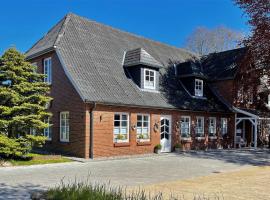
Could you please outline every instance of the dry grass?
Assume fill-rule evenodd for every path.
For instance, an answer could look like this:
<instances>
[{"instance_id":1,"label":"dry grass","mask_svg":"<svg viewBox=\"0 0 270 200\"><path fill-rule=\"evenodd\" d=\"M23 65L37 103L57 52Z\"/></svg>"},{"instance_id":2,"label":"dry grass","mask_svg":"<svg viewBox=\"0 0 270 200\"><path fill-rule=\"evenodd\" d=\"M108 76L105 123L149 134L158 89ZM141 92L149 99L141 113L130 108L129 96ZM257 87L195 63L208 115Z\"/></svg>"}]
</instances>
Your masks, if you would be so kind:
<instances>
[{"instance_id":1,"label":"dry grass","mask_svg":"<svg viewBox=\"0 0 270 200\"><path fill-rule=\"evenodd\" d=\"M202 199L204 198L193 198L197 195L201 197L203 196L208 197L204 199L243 200L270 200L270 166L266 166L264 167L252 167L243 169L238 171L230 172L226 172L218 174L213 174L208 176L200 177L192 179L161 183L153 185L149 185L143 188L148 192L155 193L162 192L164 196L168 198L172 194L180 199L186 199L184 200L195 199Z\"/></svg>"}]
</instances>

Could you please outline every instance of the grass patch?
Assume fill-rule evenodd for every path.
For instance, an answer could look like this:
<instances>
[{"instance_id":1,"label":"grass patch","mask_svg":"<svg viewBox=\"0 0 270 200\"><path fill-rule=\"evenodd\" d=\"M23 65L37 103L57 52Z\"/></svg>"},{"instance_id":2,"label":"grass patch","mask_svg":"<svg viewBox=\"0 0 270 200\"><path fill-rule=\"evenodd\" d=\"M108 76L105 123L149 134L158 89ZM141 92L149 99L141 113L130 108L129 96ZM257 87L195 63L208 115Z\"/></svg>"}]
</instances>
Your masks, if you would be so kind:
<instances>
[{"instance_id":1,"label":"grass patch","mask_svg":"<svg viewBox=\"0 0 270 200\"><path fill-rule=\"evenodd\" d=\"M14 166L27 166L32 165L45 164L60 163L71 162L71 160L67 158L65 158L59 155L47 155L31 153L26 156L30 159L24 159L26 160L20 159L16 160L14 159L6 160L6 162L8 162L12 164Z\"/></svg>"},{"instance_id":2,"label":"grass patch","mask_svg":"<svg viewBox=\"0 0 270 200\"><path fill-rule=\"evenodd\" d=\"M148 196L143 190L139 190L135 192L127 192L127 190L120 188L122 187L114 188L112 187L108 184L97 184L93 185L89 183L75 183L77 182L70 184L62 184L56 188L50 189L44 194L45 199L50 200L77 200L81 199L86 200L163 200L162 195L162 194L155 195L154 197L151 197L150 194Z\"/></svg>"}]
</instances>

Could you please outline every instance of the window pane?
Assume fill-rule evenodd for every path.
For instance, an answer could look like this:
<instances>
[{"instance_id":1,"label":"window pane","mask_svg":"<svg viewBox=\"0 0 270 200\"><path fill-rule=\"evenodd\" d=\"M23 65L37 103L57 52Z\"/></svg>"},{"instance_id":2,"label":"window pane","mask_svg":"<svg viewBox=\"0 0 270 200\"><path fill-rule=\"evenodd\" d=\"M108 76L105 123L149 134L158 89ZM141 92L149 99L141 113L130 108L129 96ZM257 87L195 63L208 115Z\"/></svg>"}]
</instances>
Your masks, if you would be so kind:
<instances>
[{"instance_id":1,"label":"window pane","mask_svg":"<svg viewBox=\"0 0 270 200\"><path fill-rule=\"evenodd\" d=\"M119 134L120 132L120 128L114 128L114 134Z\"/></svg>"},{"instance_id":2,"label":"window pane","mask_svg":"<svg viewBox=\"0 0 270 200\"><path fill-rule=\"evenodd\" d=\"M142 119L142 115L137 115L137 121L141 121Z\"/></svg>"},{"instance_id":3,"label":"window pane","mask_svg":"<svg viewBox=\"0 0 270 200\"><path fill-rule=\"evenodd\" d=\"M127 128L121 128L121 134L127 134Z\"/></svg>"},{"instance_id":4,"label":"window pane","mask_svg":"<svg viewBox=\"0 0 270 200\"><path fill-rule=\"evenodd\" d=\"M150 76L154 77L154 71L150 71Z\"/></svg>"},{"instance_id":5,"label":"window pane","mask_svg":"<svg viewBox=\"0 0 270 200\"><path fill-rule=\"evenodd\" d=\"M122 115L122 120L127 120L127 115L123 114L125 115Z\"/></svg>"},{"instance_id":6,"label":"window pane","mask_svg":"<svg viewBox=\"0 0 270 200\"><path fill-rule=\"evenodd\" d=\"M122 127L126 127L127 125L127 121L122 121Z\"/></svg>"},{"instance_id":7,"label":"window pane","mask_svg":"<svg viewBox=\"0 0 270 200\"><path fill-rule=\"evenodd\" d=\"M141 127L142 126L142 122L138 121L137 123L137 127Z\"/></svg>"},{"instance_id":8,"label":"window pane","mask_svg":"<svg viewBox=\"0 0 270 200\"><path fill-rule=\"evenodd\" d=\"M114 120L120 120L120 115L119 114L115 114L114 116Z\"/></svg>"},{"instance_id":9,"label":"window pane","mask_svg":"<svg viewBox=\"0 0 270 200\"><path fill-rule=\"evenodd\" d=\"M120 121L114 121L114 125L115 127L119 127L120 125Z\"/></svg>"}]
</instances>

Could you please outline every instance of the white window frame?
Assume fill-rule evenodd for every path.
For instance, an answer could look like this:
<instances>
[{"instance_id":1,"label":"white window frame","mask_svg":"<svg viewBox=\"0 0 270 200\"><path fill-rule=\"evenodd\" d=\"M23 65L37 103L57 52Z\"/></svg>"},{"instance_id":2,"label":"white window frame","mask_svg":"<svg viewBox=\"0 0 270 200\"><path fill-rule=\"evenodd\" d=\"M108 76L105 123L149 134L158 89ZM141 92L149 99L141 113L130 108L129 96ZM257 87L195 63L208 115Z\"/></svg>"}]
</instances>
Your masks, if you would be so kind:
<instances>
[{"instance_id":1,"label":"white window frame","mask_svg":"<svg viewBox=\"0 0 270 200\"><path fill-rule=\"evenodd\" d=\"M60 112L60 141L63 142L69 142L70 130L70 115L68 111L62 111L64 112ZM68 115L68 117L66 117L63 119L62 119L62 115ZM62 120L66 120L64 122L64 124L66 125L62 126ZM62 133L63 128L62 130L63 127L65 131L63 132Z\"/></svg>"},{"instance_id":2,"label":"white window frame","mask_svg":"<svg viewBox=\"0 0 270 200\"><path fill-rule=\"evenodd\" d=\"M203 97L203 89L204 85L203 80L199 79L195 79L195 87L194 88L195 92L195 96L199 97Z\"/></svg>"},{"instance_id":3,"label":"white window frame","mask_svg":"<svg viewBox=\"0 0 270 200\"><path fill-rule=\"evenodd\" d=\"M248 104L253 104L254 98L253 91L254 90L250 89L248 91Z\"/></svg>"},{"instance_id":4,"label":"white window frame","mask_svg":"<svg viewBox=\"0 0 270 200\"><path fill-rule=\"evenodd\" d=\"M37 131L36 128L31 127L30 130L30 135L35 135L33 136L37 135Z\"/></svg>"},{"instance_id":5,"label":"white window frame","mask_svg":"<svg viewBox=\"0 0 270 200\"><path fill-rule=\"evenodd\" d=\"M200 116L197 116L196 119L196 130L195 128L196 137L204 137L204 117ZM198 127L198 121L200 118L202 125L202 127ZM199 133L199 130L203 130L201 131Z\"/></svg>"},{"instance_id":6,"label":"white window frame","mask_svg":"<svg viewBox=\"0 0 270 200\"><path fill-rule=\"evenodd\" d=\"M208 129L209 133L208 134L210 137L213 136L215 137L217 133L217 129L216 126L217 122L216 117L209 117L209 131ZM213 119L213 127L211 126L211 122ZM213 134L211 130L215 130L213 132Z\"/></svg>"},{"instance_id":7,"label":"white window frame","mask_svg":"<svg viewBox=\"0 0 270 200\"><path fill-rule=\"evenodd\" d=\"M182 138L184 134L187 134L187 138L190 138L191 136L191 117L189 116L181 116L180 122L180 126L181 136ZM188 127L183 127L183 123L187 123L185 120L188 119L188 123ZM184 132L181 130L185 129L189 131L188 132ZM183 121L184 119L184 122Z\"/></svg>"},{"instance_id":8,"label":"white window frame","mask_svg":"<svg viewBox=\"0 0 270 200\"><path fill-rule=\"evenodd\" d=\"M270 93L268 96L268 103L267 104L269 108L270 106Z\"/></svg>"},{"instance_id":9,"label":"white window frame","mask_svg":"<svg viewBox=\"0 0 270 200\"><path fill-rule=\"evenodd\" d=\"M43 64L43 71L45 76L44 78L44 82L49 83L47 84L51 84L52 82L52 61L51 57L44 59ZM49 63L48 65L45 63Z\"/></svg>"},{"instance_id":10,"label":"white window frame","mask_svg":"<svg viewBox=\"0 0 270 200\"><path fill-rule=\"evenodd\" d=\"M115 114L114 112L113 127L113 142L116 143L122 143L129 142L129 113L121 112L116 112ZM126 115L127 117L126 122L127 120L127 125L126 129L127 127L126 139L117 139L117 135L126 135L121 133L122 127L122 115ZM115 130L116 130L115 123L116 119L115 121L115 115L120 115L120 119L116 121L119 121L119 128L116 129L119 129L119 133L116 133Z\"/></svg>"},{"instance_id":11,"label":"white window frame","mask_svg":"<svg viewBox=\"0 0 270 200\"><path fill-rule=\"evenodd\" d=\"M228 119L226 118L221 118L221 133L222 135L226 135L228 132Z\"/></svg>"},{"instance_id":12,"label":"white window frame","mask_svg":"<svg viewBox=\"0 0 270 200\"><path fill-rule=\"evenodd\" d=\"M146 68L144 68L144 88L147 89L151 89L155 90L156 86L156 71L152 69ZM152 82L150 81L146 81L146 71L149 71L149 80L151 76L150 77L150 72L153 72L154 73L154 77L153 75L154 78L154 82L153 80L154 83L153 86L151 86L147 85L147 82Z\"/></svg>"},{"instance_id":13,"label":"white window frame","mask_svg":"<svg viewBox=\"0 0 270 200\"><path fill-rule=\"evenodd\" d=\"M50 141L52 140L52 130L51 117L46 117L48 118L44 119L44 123L48 124L48 127L46 128L44 128L43 133L44 136L47 137L47 140Z\"/></svg>"},{"instance_id":14,"label":"white window frame","mask_svg":"<svg viewBox=\"0 0 270 200\"><path fill-rule=\"evenodd\" d=\"M151 135L150 125L151 121L150 114L137 113L139 114L137 114L137 118L136 133L137 131L136 136L138 141L150 141ZM148 118L148 126L146 127L144 125L144 121L145 123L144 118L146 115ZM138 126L138 116L141 116L142 121L141 119L140 123L141 121L141 127ZM143 129L145 128L149 129L148 130L148 133L146 134L143 133ZM140 135L148 135L148 138L139 138ZM139 128L141 131L141 133L138 133Z\"/></svg>"}]
</instances>

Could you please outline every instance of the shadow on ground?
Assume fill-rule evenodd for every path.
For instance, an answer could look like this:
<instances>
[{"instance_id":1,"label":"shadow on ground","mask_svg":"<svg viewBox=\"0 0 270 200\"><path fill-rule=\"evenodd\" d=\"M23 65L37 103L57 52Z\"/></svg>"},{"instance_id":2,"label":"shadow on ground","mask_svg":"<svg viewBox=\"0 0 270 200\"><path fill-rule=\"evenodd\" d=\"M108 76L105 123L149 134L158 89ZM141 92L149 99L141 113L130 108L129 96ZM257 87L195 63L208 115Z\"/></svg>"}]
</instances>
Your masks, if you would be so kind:
<instances>
[{"instance_id":1,"label":"shadow on ground","mask_svg":"<svg viewBox=\"0 0 270 200\"><path fill-rule=\"evenodd\" d=\"M39 185L34 185L30 183L21 184L15 185L17 186L12 185L8 185L4 183L0 183L0 200L12 199L13 200L15 199L22 200L30 199L31 193L37 191L42 191L42 187Z\"/></svg>"},{"instance_id":2,"label":"shadow on ground","mask_svg":"<svg viewBox=\"0 0 270 200\"><path fill-rule=\"evenodd\" d=\"M210 159L218 160L226 162L231 163L242 165L266 166L268 165L269 167L270 163L270 150L246 150L242 149L244 150L224 150L200 152L201 151L190 152L186 152L185 155L197 158Z\"/></svg>"}]
</instances>

